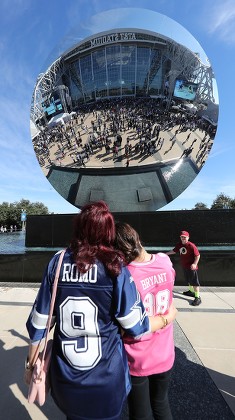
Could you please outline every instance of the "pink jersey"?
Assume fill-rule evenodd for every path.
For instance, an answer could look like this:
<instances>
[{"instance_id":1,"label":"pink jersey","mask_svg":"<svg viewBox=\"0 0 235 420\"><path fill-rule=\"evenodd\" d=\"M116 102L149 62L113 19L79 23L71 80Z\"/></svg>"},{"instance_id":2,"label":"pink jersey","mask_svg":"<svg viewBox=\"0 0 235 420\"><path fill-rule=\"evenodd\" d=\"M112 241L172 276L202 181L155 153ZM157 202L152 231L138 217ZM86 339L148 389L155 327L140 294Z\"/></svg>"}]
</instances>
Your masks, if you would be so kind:
<instances>
[{"instance_id":1,"label":"pink jersey","mask_svg":"<svg viewBox=\"0 0 235 420\"><path fill-rule=\"evenodd\" d=\"M149 316L160 314L166 314L171 303L172 303L175 274L170 258L164 253L153 254L149 262L142 263L132 262L127 266L134 280ZM147 376L168 371L173 366L175 355L173 332L173 325L171 322L168 326L155 332L144 336L137 340L129 336L123 337L128 359L131 376Z\"/></svg>"}]
</instances>

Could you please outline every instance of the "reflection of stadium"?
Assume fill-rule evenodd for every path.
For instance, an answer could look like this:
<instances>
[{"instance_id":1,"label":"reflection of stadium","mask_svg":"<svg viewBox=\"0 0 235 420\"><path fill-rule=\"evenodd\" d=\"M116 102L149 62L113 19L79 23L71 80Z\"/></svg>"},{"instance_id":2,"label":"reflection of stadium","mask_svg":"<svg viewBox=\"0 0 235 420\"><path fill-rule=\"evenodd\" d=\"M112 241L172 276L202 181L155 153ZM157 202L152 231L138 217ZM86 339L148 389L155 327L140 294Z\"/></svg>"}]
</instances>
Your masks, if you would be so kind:
<instances>
[{"instance_id":1,"label":"reflection of stadium","mask_svg":"<svg viewBox=\"0 0 235 420\"><path fill-rule=\"evenodd\" d=\"M83 40L52 63L45 73L39 75L32 99L31 120L36 130L33 140L35 150L43 170L51 183L62 196L78 207L90 200L101 198L105 199L114 211L155 210L163 206L176 197L188 186L202 167L213 142L217 121L212 124L206 113L207 108L213 104L218 117L218 107L214 105L213 74L211 67L202 63L197 54L168 38L153 32L134 29L119 29L101 33Z\"/></svg>"}]
</instances>

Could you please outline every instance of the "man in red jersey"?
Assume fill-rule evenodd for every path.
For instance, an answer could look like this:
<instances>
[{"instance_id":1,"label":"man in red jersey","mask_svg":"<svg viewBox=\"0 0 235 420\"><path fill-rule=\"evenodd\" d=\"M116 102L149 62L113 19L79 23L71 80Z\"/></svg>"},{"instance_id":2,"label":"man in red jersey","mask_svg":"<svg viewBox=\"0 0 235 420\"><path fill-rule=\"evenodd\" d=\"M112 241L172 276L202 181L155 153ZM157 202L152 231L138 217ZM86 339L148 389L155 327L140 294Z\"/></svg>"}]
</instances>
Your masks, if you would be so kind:
<instances>
[{"instance_id":1,"label":"man in red jersey","mask_svg":"<svg viewBox=\"0 0 235 420\"><path fill-rule=\"evenodd\" d=\"M189 233L186 231L181 231L180 236L180 242L176 244L176 246L170 251L165 254L170 255L175 254L179 252L180 256L180 260L184 273L185 279L189 287L188 291L183 292L183 294L190 297L194 297L194 301L192 303L193 306L198 306L201 304L200 291L199 292L200 285L198 277L198 263L200 258L200 254L198 249L195 244L189 241Z\"/></svg>"}]
</instances>

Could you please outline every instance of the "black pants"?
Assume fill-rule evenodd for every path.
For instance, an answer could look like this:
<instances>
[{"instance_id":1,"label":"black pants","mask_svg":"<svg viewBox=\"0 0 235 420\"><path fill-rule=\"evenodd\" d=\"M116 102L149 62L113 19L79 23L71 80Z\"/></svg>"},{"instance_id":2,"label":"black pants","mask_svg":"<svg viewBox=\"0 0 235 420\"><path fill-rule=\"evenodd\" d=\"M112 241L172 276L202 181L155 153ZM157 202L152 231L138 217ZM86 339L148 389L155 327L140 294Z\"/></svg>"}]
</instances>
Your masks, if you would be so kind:
<instances>
[{"instance_id":1,"label":"black pants","mask_svg":"<svg viewBox=\"0 0 235 420\"><path fill-rule=\"evenodd\" d=\"M172 420L171 410L169 405L168 392L172 370L172 369L164 373L151 375L147 377L140 377L132 376L132 389L130 393L128 398L129 412L129 416L130 420L152 420L153 418L159 420Z\"/></svg>"}]
</instances>

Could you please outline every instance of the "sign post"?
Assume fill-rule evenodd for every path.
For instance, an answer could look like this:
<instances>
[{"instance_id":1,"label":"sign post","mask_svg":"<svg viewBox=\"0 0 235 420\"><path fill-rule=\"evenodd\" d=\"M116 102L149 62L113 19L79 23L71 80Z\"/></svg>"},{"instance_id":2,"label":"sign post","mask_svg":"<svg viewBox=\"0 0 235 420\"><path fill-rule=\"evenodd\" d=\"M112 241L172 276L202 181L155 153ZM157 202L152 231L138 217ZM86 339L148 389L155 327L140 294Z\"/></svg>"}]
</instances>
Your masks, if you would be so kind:
<instances>
[{"instance_id":1,"label":"sign post","mask_svg":"<svg viewBox=\"0 0 235 420\"><path fill-rule=\"evenodd\" d=\"M23 231L27 230L26 229L26 221L27 217L26 212L23 208L22 210L21 214L22 230Z\"/></svg>"}]
</instances>

